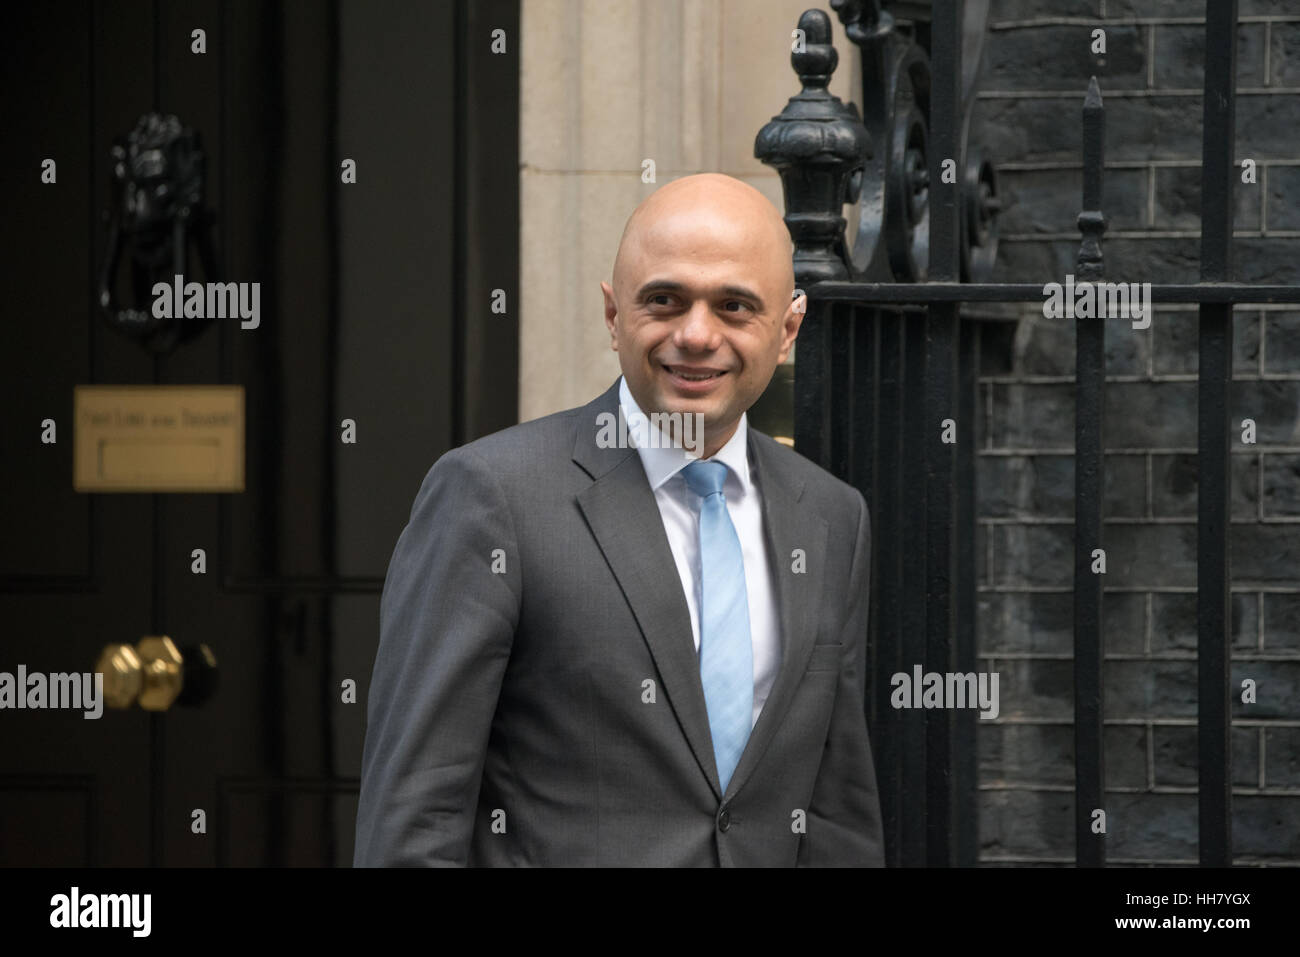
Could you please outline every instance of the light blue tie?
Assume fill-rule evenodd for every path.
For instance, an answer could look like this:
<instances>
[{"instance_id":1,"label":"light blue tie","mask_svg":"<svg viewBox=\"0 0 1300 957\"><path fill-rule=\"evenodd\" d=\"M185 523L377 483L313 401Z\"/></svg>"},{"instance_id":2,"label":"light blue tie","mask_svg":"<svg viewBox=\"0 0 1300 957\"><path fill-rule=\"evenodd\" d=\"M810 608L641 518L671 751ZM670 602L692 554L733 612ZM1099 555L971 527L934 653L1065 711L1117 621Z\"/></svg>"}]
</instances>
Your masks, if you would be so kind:
<instances>
[{"instance_id":1,"label":"light blue tie","mask_svg":"<svg viewBox=\"0 0 1300 957\"><path fill-rule=\"evenodd\" d=\"M753 664L748 603L741 546L722 493L728 466L718 462L696 460L682 470L689 488L701 497L699 528L702 588L700 618L700 670L721 787L724 793L740 758L751 730L753 699Z\"/></svg>"}]
</instances>

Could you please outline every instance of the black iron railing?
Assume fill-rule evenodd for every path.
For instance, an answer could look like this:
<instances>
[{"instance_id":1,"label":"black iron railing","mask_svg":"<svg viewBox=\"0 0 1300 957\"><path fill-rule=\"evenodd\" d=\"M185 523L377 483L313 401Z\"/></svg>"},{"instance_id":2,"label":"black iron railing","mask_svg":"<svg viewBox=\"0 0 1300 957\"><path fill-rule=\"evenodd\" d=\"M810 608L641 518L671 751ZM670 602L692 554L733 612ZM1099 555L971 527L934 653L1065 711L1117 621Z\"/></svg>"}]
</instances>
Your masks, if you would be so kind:
<instances>
[{"instance_id":1,"label":"black iron railing","mask_svg":"<svg viewBox=\"0 0 1300 957\"><path fill-rule=\"evenodd\" d=\"M796 284L809 295L795 363L795 448L863 491L873 515L873 572L870 629L871 674L866 703L879 774L890 864L967 865L977 863L977 779L974 710L891 708L891 677L920 663L927 672L976 672L975 491L976 361L972 322L959 316L963 303L1043 303L1045 283L988 283L996 250L997 193L993 171L965 140L974 71L962 54L979 48L970 32L983 29L976 0L905 4L897 19L869 0L830 0L863 61L864 117L826 91L837 61L827 13L805 11L792 63L804 87L758 136L754 154L780 172L795 251ZM1199 852L1202 865L1231 865L1229 518L1229 406L1233 309L1236 304L1300 303L1300 287L1232 282L1233 161L1237 0L1206 3L1201 283L1152 285L1147 303L1198 303L1200 331L1198 467ZM1076 862L1082 867L1105 864L1104 836L1095 831L1093 811L1106 808L1103 736L1103 589L1093 550L1103 548L1105 321L1080 319L1076 326L1074 689ZM1076 274L1081 281L1102 280L1104 110L1095 77L1084 98L1082 236ZM862 218L853 248L846 245L844 203L856 204Z\"/></svg>"}]
</instances>

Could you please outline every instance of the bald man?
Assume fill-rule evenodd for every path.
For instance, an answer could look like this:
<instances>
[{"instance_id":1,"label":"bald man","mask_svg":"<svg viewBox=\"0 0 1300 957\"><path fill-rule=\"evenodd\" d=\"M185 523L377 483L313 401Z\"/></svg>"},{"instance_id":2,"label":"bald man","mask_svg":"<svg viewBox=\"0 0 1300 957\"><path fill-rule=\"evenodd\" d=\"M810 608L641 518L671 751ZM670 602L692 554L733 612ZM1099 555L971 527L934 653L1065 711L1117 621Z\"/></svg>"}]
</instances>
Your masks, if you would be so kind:
<instances>
[{"instance_id":1,"label":"bald man","mask_svg":"<svg viewBox=\"0 0 1300 957\"><path fill-rule=\"evenodd\" d=\"M395 549L382 596L380 641L370 688L355 854L356 865L621 866L884 866L879 803L864 706L870 539L867 505L859 492L747 424L746 415L797 337L805 302L795 299L790 236L780 214L757 190L730 177L703 173L670 182L648 197L627 220L610 283L601 283L605 320L623 375L589 404L513 427L453 450L430 468Z\"/></svg>"}]
</instances>

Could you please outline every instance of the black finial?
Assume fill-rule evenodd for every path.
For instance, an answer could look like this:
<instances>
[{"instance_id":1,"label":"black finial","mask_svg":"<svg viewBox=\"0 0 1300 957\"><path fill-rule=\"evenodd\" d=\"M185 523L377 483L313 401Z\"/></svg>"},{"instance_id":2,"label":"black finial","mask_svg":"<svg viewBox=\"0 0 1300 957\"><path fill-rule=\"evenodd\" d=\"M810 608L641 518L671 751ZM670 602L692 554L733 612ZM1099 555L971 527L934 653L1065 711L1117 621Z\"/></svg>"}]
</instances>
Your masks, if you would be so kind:
<instances>
[{"instance_id":1,"label":"black finial","mask_svg":"<svg viewBox=\"0 0 1300 957\"><path fill-rule=\"evenodd\" d=\"M1104 265L1101 238L1106 228L1106 220L1102 210L1103 196L1104 144L1104 107L1097 79L1094 75L1090 81L1083 108L1083 141L1082 145L1083 179L1082 210L1078 216L1077 225L1083 235L1077 262L1078 278L1091 281L1101 279L1104 273Z\"/></svg>"},{"instance_id":2,"label":"black finial","mask_svg":"<svg viewBox=\"0 0 1300 957\"><path fill-rule=\"evenodd\" d=\"M798 22L803 42L801 50L797 44L790 60L802 83L802 90L788 101L782 112L766 124L755 139L754 156L781 173L785 202L785 220L795 244L794 266L797 283L802 286L825 279L842 279L850 276L845 254L843 205L858 201L864 162L871 154L870 135L861 122L856 105L844 103L826 89L839 59L831 41L831 20L824 11L813 9L804 12Z\"/></svg>"},{"instance_id":3,"label":"black finial","mask_svg":"<svg viewBox=\"0 0 1300 957\"><path fill-rule=\"evenodd\" d=\"M831 27L829 15L819 9L810 9L803 13L798 22L798 28L803 34L803 49L794 49L791 55L791 63L805 90L826 88L838 64L838 54L831 42Z\"/></svg>"}]
</instances>

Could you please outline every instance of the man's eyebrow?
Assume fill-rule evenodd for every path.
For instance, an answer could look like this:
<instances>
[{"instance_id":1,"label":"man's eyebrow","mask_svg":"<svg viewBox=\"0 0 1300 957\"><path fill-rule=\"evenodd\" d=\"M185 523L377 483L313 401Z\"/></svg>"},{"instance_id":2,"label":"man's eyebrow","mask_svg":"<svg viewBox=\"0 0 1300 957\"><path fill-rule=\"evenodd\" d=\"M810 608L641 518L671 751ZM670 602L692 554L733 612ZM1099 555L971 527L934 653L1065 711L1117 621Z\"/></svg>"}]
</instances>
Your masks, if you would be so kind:
<instances>
[{"instance_id":1,"label":"man's eyebrow","mask_svg":"<svg viewBox=\"0 0 1300 957\"><path fill-rule=\"evenodd\" d=\"M688 287L684 284L675 280L663 279L652 279L641 286L637 291L636 296L638 300L653 294L664 292L680 293L686 291ZM754 301L761 308L763 304L763 299L756 291L741 285L728 284L720 287L717 292L730 297L748 299Z\"/></svg>"}]
</instances>

